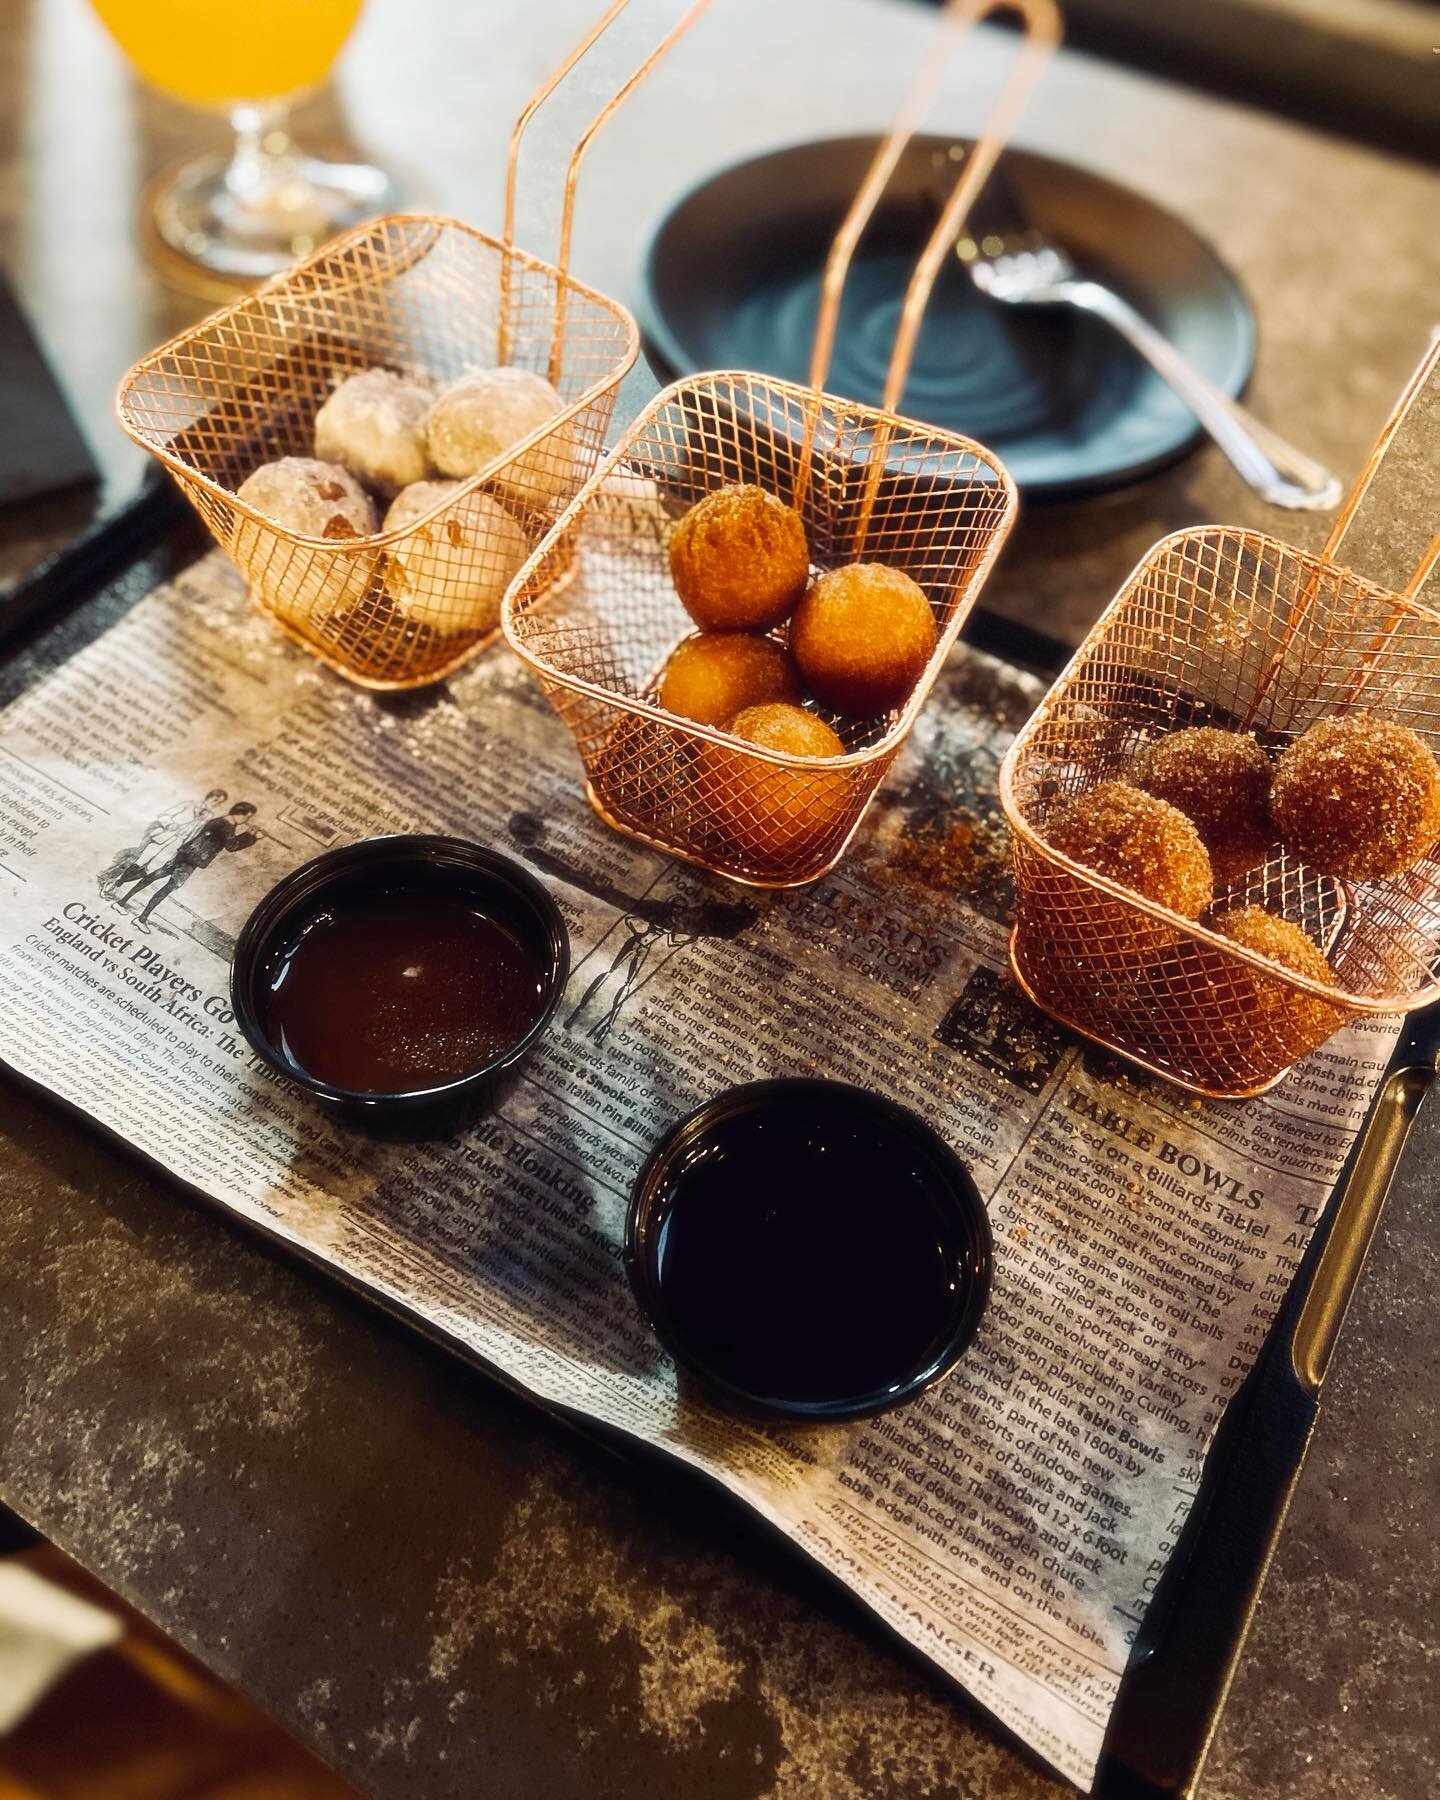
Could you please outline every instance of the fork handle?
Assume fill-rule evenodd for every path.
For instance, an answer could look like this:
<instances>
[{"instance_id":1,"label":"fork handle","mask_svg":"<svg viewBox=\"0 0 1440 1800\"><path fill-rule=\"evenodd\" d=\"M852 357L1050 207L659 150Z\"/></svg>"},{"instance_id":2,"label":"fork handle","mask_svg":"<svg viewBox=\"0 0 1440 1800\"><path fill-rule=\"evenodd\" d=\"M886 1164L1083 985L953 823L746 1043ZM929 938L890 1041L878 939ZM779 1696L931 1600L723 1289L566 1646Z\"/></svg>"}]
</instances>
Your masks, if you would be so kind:
<instances>
[{"instance_id":1,"label":"fork handle","mask_svg":"<svg viewBox=\"0 0 1440 1800\"><path fill-rule=\"evenodd\" d=\"M1062 283L1063 299L1111 324L1187 404L1242 477L1272 505L1294 510L1327 511L1338 505L1342 491L1340 481L1326 469L1268 428L1201 374L1172 343L1119 294L1095 281L1083 280Z\"/></svg>"}]
</instances>

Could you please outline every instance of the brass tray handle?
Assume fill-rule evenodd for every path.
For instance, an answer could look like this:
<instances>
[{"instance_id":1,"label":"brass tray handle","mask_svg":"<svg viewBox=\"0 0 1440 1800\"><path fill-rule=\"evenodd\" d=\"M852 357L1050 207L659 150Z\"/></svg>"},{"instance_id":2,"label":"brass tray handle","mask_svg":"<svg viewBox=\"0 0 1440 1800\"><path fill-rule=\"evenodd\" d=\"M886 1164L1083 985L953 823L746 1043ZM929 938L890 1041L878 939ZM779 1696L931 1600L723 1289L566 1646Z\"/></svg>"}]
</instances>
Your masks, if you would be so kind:
<instances>
[{"instance_id":1,"label":"brass tray handle","mask_svg":"<svg viewBox=\"0 0 1440 1800\"><path fill-rule=\"evenodd\" d=\"M1361 1137L1351 1175L1337 1203L1338 1210L1292 1334L1291 1357L1297 1379L1313 1398L1319 1394L1405 1146L1420 1106L1438 1074L1434 1057L1397 1067L1386 1079Z\"/></svg>"}]
</instances>

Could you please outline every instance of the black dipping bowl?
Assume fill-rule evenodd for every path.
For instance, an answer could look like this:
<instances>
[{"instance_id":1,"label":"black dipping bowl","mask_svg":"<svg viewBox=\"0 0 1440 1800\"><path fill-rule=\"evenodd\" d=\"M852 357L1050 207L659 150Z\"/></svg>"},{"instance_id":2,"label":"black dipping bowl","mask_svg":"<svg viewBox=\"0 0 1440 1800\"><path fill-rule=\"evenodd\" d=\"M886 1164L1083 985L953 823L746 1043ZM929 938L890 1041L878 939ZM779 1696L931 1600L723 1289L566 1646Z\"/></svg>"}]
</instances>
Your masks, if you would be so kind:
<instances>
[{"instance_id":1,"label":"black dipping bowl","mask_svg":"<svg viewBox=\"0 0 1440 1800\"><path fill-rule=\"evenodd\" d=\"M491 1098L498 1082L528 1055L558 1008L569 974L569 941L563 918L550 894L521 864L502 854L467 841L437 836L399 835L371 839L324 853L286 876L261 900L239 934L232 962L231 995L236 1022L250 1045L272 1068L346 1120L389 1137L420 1138L456 1129ZM335 1086L303 1070L279 1045L266 1027L266 982L306 918L345 895L437 894L473 902L510 930L533 955L545 981L540 1014L520 1038L481 1067L440 1085L401 1092L364 1092Z\"/></svg>"},{"instance_id":2,"label":"black dipping bowl","mask_svg":"<svg viewBox=\"0 0 1440 1800\"><path fill-rule=\"evenodd\" d=\"M675 1125L654 1148L633 1186L626 1223L625 1261L640 1308L674 1360L723 1401L742 1411L819 1422L852 1419L884 1411L913 1397L949 1371L973 1339L989 1298L994 1245L985 1206L965 1165L932 1128L908 1109L870 1091L831 1081L804 1078L762 1081L725 1090ZM921 1336L881 1378L859 1386L840 1370L857 1368L844 1326L863 1333L889 1309L903 1320L908 1295L881 1289L889 1244L903 1211L930 1231L943 1278L926 1281L934 1304L916 1309ZM788 1373L771 1382L744 1349L753 1322L772 1319L777 1296L767 1289L760 1245L777 1210L789 1204L804 1222L798 1240L816 1245L804 1304L795 1310L802 1334L790 1342L811 1373L797 1383L794 1358L785 1358ZM686 1301L684 1283L666 1273L676 1254L665 1240L697 1170L716 1201L703 1201L695 1216L721 1235L717 1268L734 1257L742 1272L737 1283L713 1286L700 1308ZM821 1176L829 1151L855 1160L857 1142L876 1167L895 1176L851 1184L863 1192L864 1254L851 1253L837 1283L827 1241L833 1184ZM767 1143L806 1143L800 1172L780 1162L770 1180ZM817 1307L830 1312L810 1341L803 1338ZM900 1183L910 1178L917 1198L900 1208ZM723 1313L729 1344L717 1350L716 1315ZM728 1204L732 1178L735 1210Z\"/></svg>"}]
</instances>

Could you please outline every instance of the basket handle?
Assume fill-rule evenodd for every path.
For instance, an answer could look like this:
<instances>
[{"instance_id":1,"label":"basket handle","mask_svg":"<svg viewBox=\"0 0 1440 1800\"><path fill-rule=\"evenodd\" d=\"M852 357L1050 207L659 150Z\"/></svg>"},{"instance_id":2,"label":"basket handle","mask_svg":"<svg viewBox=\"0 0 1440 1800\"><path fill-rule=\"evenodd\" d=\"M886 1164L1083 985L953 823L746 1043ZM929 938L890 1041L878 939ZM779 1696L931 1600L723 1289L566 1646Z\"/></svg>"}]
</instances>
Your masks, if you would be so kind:
<instances>
[{"instance_id":1,"label":"basket handle","mask_svg":"<svg viewBox=\"0 0 1440 1800\"><path fill-rule=\"evenodd\" d=\"M1362 528L1372 521L1385 526L1387 538L1405 514L1423 507L1432 497L1438 453L1432 448L1434 423L1440 419L1440 337L1437 333L1402 392L1375 443L1366 464L1345 501L1320 556L1327 563L1339 561L1345 539L1358 520ZM1404 585L1385 579L1387 572L1374 571L1374 576L1407 598L1417 598L1440 557L1440 532L1433 532ZM1376 489L1377 478L1398 469L1402 481L1413 474L1418 480L1405 505L1397 504L1397 496Z\"/></svg>"},{"instance_id":2,"label":"basket handle","mask_svg":"<svg viewBox=\"0 0 1440 1800\"><path fill-rule=\"evenodd\" d=\"M605 103L579 137L569 161L565 177L557 265L562 275L568 271L575 193L580 164L593 139L645 77L710 4L712 0L695 0L663 36L659 43ZM516 120L508 145L502 236L507 262L514 248L518 162L522 138L535 113L627 7L631 0L612 0L610 5L526 102Z\"/></svg>"},{"instance_id":3,"label":"basket handle","mask_svg":"<svg viewBox=\"0 0 1440 1800\"><path fill-rule=\"evenodd\" d=\"M928 113L956 45L983 18L1002 9L1019 14L1024 40L914 270L905 294L881 402L886 412L898 411L921 323L938 273L975 199L988 178L1045 61L1061 39L1061 21L1054 0L949 0L942 18L935 52L926 62L875 155L832 244L824 271L808 386L823 391L830 367L841 301L851 261L905 149Z\"/></svg>"},{"instance_id":4,"label":"basket handle","mask_svg":"<svg viewBox=\"0 0 1440 1800\"><path fill-rule=\"evenodd\" d=\"M1406 515L1430 501L1437 453L1432 448L1435 415L1440 415L1440 337L1438 333L1396 402L1339 514L1318 559L1323 568L1337 563L1353 527L1377 529L1389 540ZM1422 543L1416 563L1403 583L1384 581L1398 599L1388 624L1376 633L1361 658L1337 710L1344 712L1359 702L1412 604L1421 600L1423 588L1440 561L1440 531L1433 530L1427 542ZM1293 603L1277 646L1259 681L1240 724L1250 729L1279 673L1291 645L1320 593L1322 574L1317 570ZM1397 469L1405 494L1396 494L1380 477Z\"/></svg>"}]
</instances>

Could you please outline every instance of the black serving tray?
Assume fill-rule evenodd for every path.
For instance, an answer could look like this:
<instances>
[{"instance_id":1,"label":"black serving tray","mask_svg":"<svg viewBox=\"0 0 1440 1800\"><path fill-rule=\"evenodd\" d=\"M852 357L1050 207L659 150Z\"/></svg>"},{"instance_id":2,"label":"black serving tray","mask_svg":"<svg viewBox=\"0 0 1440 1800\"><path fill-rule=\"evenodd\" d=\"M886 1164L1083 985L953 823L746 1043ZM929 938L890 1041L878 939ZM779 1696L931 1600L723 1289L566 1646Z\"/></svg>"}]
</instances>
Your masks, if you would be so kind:
<instances>
[{"instance_id":1,"label":"black serving tray","mask_svg":"<svg viewBox=\"0 0 1440 1800\"><path fill-rule=\"evenodd\" d=\"M1257 1361L1224 1414L1189 1518L1137 1636L1104 1746L1093 1791L1102 1800L1187 1800L1195 1791L1315 1427L1325 1375L1409 1133L1440 1061L1439 1003L1407 1018L1367 1118ZM139 598L211 546L170 483L151 483L98 534L17 589L10 631L0 618L0 705L117 622ZM256 1232L590 1440L628 1462L662 1463L681 1482L699 1482L753 1522L755 1515L708 1478L585 1418L545 1406L487 1362L316 1256L253 1225ZM969 644L1048 678L1058 673L1071 652L1057 640L979 607L961 634ZM106 1131L104 1135L153 1168L134 1148ZM208 1196L176 1183L214 1207Z\"/></svg>"}]
</instances>

